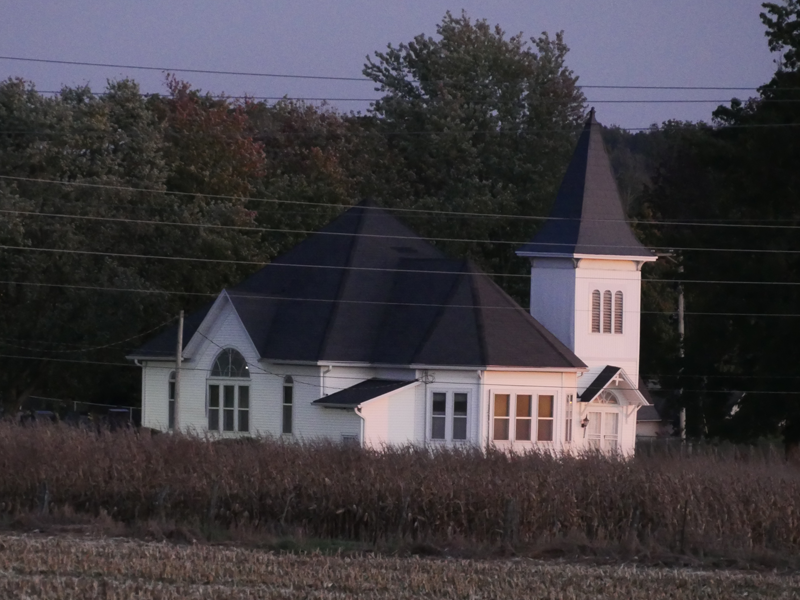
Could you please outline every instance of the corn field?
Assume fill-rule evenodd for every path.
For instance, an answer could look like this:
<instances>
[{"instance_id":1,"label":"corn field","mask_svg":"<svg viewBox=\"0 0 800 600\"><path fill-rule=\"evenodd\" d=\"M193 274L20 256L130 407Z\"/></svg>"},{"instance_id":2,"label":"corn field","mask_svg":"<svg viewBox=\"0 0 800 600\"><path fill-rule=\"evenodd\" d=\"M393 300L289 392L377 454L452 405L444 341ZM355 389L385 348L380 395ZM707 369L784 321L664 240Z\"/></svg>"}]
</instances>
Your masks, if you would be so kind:
<instances>
[{"instance_id":1,"label":"corn field","mask_svg":"<svg viewBox=\"0 0 800 600\"><path fill-rule=\"evenodd\" d=\"M40 598L49 600L157 598L163 600L289 598L316 598L322 600L351 598L380 599L430 599L531 598L664 600L678 598L701 598L710 600L799 598L800 576L763 573L654 568L573 565L524 559L483 561L359 555L345 557L316 554L284 554L215 546L180 546L129 541L0 535L0 598Z\"/></svg>"},{"instance_id":2,"label":"corn field","mask_svg":"<svg viewBox=\"0 0 800 600\"><path fill-rule=\"evenodd\" d=\"M265 439L213 442L190 436L140 435L133 432L97 433L60 426L23 427L0 424L0 519L33 512L47 513L60 511L106 517L125 524L158 519L197 528L234 528L374 543L396 540L414 542L523 545L562 539L582 540L586 544L642 544L682 553L767 550L787 555L800 555L800 468L779 459L754 455L671 457L659 456L622 460L599 456L555 457L544 454L511 455L473 450L432 452L408 447L371 452L352 447L326 444L291 444Z\"/></svg>"}]
</instances>

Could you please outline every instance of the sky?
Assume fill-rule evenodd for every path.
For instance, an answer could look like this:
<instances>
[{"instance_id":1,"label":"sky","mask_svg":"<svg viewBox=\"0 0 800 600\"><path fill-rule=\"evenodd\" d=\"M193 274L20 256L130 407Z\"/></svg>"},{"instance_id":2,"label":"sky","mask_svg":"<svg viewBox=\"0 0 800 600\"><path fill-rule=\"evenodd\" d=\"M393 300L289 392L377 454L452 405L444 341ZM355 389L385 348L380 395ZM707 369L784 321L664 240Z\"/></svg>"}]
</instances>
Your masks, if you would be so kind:
<instances>
[{"instance_id":1,"label":"sky","mask_svg":"<svg viewBox=\"0 0 800 600\"><path fill-rule=\"evenodd\" d=\"M7 60L11 57L170 68L359 78L367 56L423 33L434 37L436 28L447 10L498 24L509 34L523 33L527 37L563 30L570 50L566 60L582 85L746 87L740 90L583 90L602 123L634 129L671 119L708 121L717 103L755 95L755 88L769 80L775 68L759 17L760 0L470 0L316 0L134 0L5 0L0 11L0 57L0 79L22 77L44 92L86 83L95 91L102 91L107 80L129 77L138 81L145 93L165 92L163 71L94 67ZM378 96L371 81L333 81L175 72L178 77L207 92L250 96L356 99L360 101L335 100L328 103L342 112L369 110L369 99ZM687 100L710 100L715 102L675 102ZM636 104L633 100L665 101Z\"/></svg>"}]
</instances>

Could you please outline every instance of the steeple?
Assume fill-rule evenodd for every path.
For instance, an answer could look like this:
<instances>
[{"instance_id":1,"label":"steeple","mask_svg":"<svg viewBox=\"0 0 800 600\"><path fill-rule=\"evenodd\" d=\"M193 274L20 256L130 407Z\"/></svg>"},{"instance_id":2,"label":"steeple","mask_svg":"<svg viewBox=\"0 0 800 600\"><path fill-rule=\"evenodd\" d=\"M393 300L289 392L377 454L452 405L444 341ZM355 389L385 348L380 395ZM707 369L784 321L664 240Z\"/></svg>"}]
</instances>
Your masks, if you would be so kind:
<instances>
[{"instance_id":1,"label":"steeple","mask_svg":"<svg viewBox=\"0 0 800 600\"><path fill-rule=\"evenodd\" d=\"M605 258L631 258L640 257L646 260L656 258L636 238L627 222L607 151L603 142L601 125L596 120L594 107L589 114L551 211L550 217L530 242L517 251L518 256L533 257L559 257L601 256Z\"/></svg>"}]
</instances>

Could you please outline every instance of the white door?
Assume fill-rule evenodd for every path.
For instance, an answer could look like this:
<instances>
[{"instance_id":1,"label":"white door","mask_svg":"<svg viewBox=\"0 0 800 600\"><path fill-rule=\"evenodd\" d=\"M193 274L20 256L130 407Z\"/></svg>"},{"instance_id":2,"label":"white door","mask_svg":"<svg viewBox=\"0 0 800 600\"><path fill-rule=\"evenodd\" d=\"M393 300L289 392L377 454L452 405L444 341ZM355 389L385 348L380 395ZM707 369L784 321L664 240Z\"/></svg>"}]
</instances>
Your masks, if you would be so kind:
<instances>
[{"instance_id":1,"label":"white door","mask_svg":"<svg viewBox=\"0 0 800 600\"><path fill-rule=\"evenodd\" d=\"M589 448L601 450L605 452L612 452L618 450L619 436L619 413L615 411L590 411L588 414L587 436Z\"/></svg>"}]
</instances>

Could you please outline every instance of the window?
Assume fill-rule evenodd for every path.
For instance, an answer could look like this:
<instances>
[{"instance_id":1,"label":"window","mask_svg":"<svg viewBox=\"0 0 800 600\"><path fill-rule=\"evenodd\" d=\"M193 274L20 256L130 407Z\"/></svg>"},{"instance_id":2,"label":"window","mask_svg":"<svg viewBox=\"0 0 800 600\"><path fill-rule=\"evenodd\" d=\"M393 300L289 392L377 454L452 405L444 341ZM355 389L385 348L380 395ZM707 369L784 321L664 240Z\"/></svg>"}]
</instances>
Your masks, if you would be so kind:
<instances>
[{"instance_id":1,"label":"window","mask_svg":"<svg viewBox=\"0 0 800 600\"><path fill-rule=\"evenodd\" d=\"M540 395L538 407L538 420L537 441L553 441L554 423L554 395Z\"/></svg>"},{"instance_id":2,"label":"window","mask_svg":"<svg viewBox=\"0 0 800 600\"><path fill-rule=\"evenodd\" d=\"M282 433L287 435L292 434L293 430L293 378L288 375L284 378L283 389L282 422Z\"/></svg>"},{"instance_id":3,"label":"window","mask_svg":"<svg viewBox=\"0 0 800 600\"><path fill-rule=\"evenodd\" d=\"M509 440L510 436L509 418L510 414L510 394L495 394L494 411L494 435L493 439L500 441Z\"/></svg>"},{"instance_id":4,"label":"window","mask_svg":"<svg viewBox=\"0 0 800 600\"><path fill-rule=\"evenodd\" d=\"M573 406L574 402L572 394L567 395L566 412L566 421L565 438L565 442L570 443L572 440L573 416Z\"/></svg>"},{"instance_id":5,"label":"window","mask_svg":"<svg viewBox=\"0 0 800 600\"><path fill-rule=\"evenodd\" d=\"M468 424L469 394L465 392L435 391L431 393L430 414L430 439L434 441L466 441L468 437Z\"/></svg>"},{"instance_id":6,"label":"window","mask_svg":"<svg viewBox=\"0 0 800 600\"><path fill-rule=\"evenodd\" d=\"M175 371L171 371L169 376L168 391L168 429L172 431L175 427L175 403L176 381L176 376Z\"/></svg>"},{"instance_id":7,"label":"window","mask_svg":"<svg viewBox=\"0 0 800 600\"><path fill-rule=\"evenodd\" d=\"M591 333L606 333L623 334L623 294L620 290L613 293L609 290L606 290L601 294L600 290L593 290L591 296Z\"/></svg>"},{"instance_id":8,"label":"window","mask_svg":"<svg viewBox=\"0 0 800 600\"><path fill-rule=\"evenodd\" d=\"M213 364L208 384L208 406L207 415L209 431L236 432L248 432L250 404L249 391L249 370L246 360L236 349L228 348L220 352Z\"/></svg>"},{"instance_id":9,"label":"window","mask_svg":"<svg viewBox=\"0 0 800 600\"><path fill-rule=\"evenodd\" d=\"M513 394L494 394L492 439L496 441L537 442L549 442L554 440L554 409L555 399L553 395Z\"/></svg>"},{"instance_id":10,"label":"window","mask_svg":"<svg viewBox=\"0 0 800 600\"><path fill-rule=\"evenodd\" d=\"M516 435L516 439L522 441L531 441L532 400L531 395L518 395L516 403L516 422L515 427Z\"/></svg>"},{"instance_id":11,"label":"window","mask_svg":"<svg viewBox=\"0 0 800 600\"><path fill-rule=\"evenodd\" d=\"M595 290L592 292L591 321L591 329L592 333L600 333L601 296L599 290Z\"/></svg>"}]
</instances>

